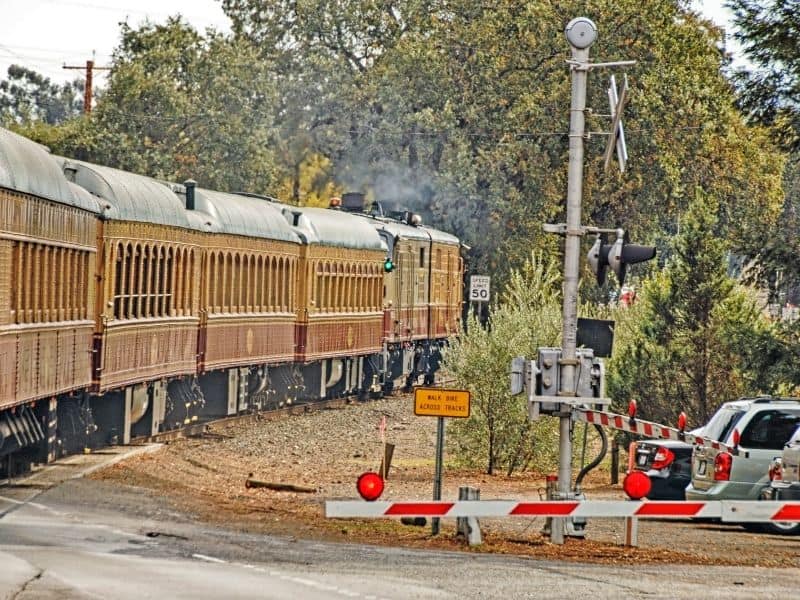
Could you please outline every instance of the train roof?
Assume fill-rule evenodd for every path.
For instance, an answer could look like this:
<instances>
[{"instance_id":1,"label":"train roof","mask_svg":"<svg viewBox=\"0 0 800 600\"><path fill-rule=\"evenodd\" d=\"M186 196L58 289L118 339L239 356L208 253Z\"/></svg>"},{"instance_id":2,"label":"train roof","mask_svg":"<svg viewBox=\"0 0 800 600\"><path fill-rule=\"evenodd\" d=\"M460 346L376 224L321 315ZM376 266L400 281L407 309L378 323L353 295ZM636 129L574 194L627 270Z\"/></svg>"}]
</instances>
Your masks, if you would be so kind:
<instances>
[{"instance_id":1,"label":"train roof","mask_svg":"<svg viewBox=\"0 0 800 600\"><path fill-rule=\"evenodd\" d=\"M380 238L376 230L363 219L346 212L320 208L306 207L298 207L283 205L282 211L285 218L306 243L358 249L386 250L385 244Z\"/></svg>"},{"instance_id":2,"label":"train roof","mask_svg":"<svg viewBox=\"0 0 800 600\"><path fill-rule=\"evenodd\" d=\"M394 237L398 237L402 239L410 239L428 242L430 239L429 235L423 229L409 225L399 221L383 218L375 218L367 216L365 217L371 225L378 230L386 231Z\"/></svg>"},{"instance_id":3,"label":"train roof","mask_svg":"<svg viewBox=\"0 0 800 600\"><path fill-rule=\"evenodd\" d=\"M60 164L67 178L86 190L95 197L100 198L103 217L112 220L136 221L188 228L197 228L189 223L183 202L168 186L152 178L112 168L70 159L60 158Z\"/></svg>"},{"instance_id":4,"label":"train roof","mask_svg":"<svg viewBox=\"0 0 800 600\"><path fill-rule=\"evenodd\" d=\"M198 188L195 192L195 209L187 212L190 220L201 219L197 224L201 228L204 224L209 231L218 232L299 243L300 239L281 213L280 207L265 199Z\"/></svg>"},{"instance_id":5,"label":"train roof","mask_svg":"<svg viewBox=\"0 0 800 600\"><path fill-rule=\"evenodd\" d=\"M95 213L101 211L97 201L89 195L78 192L71 186L45 147L6 129L0 128L0 187L22 192L57 202L73 206Z\"/></svg>"},{"instance_id":6,"label":"train roof","mask_svg":"<svg viewBox=\"0 0 800 600\"><path fill-rule=\"evenodd\" d=\"M457 237L448 233L432 228L420 225L413 226L398 220L385 217L379 217L364 215L367 220L377 229L387 231L392 235L404 239L412 239L426 241L430 241L457 246L460 242Z\"/></svg>"},{"instance_id":7,"label":"train roof","mask_svg":"<svg viewBox=\"0 0 800 600\"><path fill-rule=\"evenodd\" d=\"M449 233L433 228L422 225L418 228L425 230L430 234L432 241L439 243L459 246L460 242L459 238Z\"/></svg>"}]
</instances>

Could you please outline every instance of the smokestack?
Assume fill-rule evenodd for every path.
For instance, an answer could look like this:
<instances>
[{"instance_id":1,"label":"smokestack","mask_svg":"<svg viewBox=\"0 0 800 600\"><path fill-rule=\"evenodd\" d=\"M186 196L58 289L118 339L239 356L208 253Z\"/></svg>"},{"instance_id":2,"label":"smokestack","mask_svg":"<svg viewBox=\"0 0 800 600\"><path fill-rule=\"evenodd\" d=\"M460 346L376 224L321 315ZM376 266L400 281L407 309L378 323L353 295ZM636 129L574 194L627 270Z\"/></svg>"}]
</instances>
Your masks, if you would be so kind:
<instances>
[{"instance_id":1,"label":"smokestack","mask_svg":"<svg viewBox=\"0 0 800 600\"><path fill-rule=\"evenodd\" d=\"M341 209L350 212L363 212L365 207L364 204L365 198L365 194L358 192L348 192L343 194L342 193L341 204Z\"/></svg>"},{"instance_id":2,"label":"smokestack","mask_svg":"<svg viewBox=\"0 0 800 600\"><path fill-rule=\"evenodd\" d=\"M185 181L184 182L186 202L186 210L195 210L195 190L197 183L195 180L190 179Z\"/></svg>"}]
</instances>

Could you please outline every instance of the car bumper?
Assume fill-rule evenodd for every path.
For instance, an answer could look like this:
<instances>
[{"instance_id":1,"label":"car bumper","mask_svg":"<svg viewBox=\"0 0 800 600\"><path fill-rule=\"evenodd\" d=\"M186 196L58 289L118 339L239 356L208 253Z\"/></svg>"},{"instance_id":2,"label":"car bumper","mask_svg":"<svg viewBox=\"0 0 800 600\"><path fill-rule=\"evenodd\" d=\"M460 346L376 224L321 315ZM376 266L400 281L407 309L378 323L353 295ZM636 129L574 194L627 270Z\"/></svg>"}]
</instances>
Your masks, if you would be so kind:
<instances>
[{"instance_id":1,"label":"car bumper","mask_svg":"<svg viewBox=\"0 0 800 600\"><path fill-rule=\"evenodd\" d=\"M789 485L789 484L773 484L765 490L765 495L769 499L773 500L794 501L800 500L800 484Z\"/></svg>"},{"instance_id":2,"label":"car bumper","mask_svg":"<svg viewBox=\"0 0 800 600\"><path fill-rule=\"evenodd\" d=\"M744 482L739 482L721 481L704 490L696 488L691 484L686 488L685 493L686 500L697 501L742 500L756 500L764 486L759 484Z\"/></svg>"},{"instance_id":3,"label":"car bumper","mask_svg":"<svg viewBox=\"0 0 800 600\"><path fill-rule=\"evenodd\" d=\"M685 488L690 482L689 478L666 477L659 474L659 471L651 470L646 473L650 476L652 488L646 497L651 500L685 500Z\"/></svg>"}]
</instances>

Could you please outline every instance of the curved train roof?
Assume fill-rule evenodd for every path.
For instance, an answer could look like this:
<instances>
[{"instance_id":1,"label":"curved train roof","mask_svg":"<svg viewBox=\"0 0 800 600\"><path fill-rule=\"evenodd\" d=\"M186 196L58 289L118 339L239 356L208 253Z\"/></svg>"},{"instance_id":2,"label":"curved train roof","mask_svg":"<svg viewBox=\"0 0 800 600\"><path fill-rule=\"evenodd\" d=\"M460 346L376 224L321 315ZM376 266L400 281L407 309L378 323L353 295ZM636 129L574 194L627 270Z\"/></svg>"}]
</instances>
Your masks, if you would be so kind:
<instances>
[{"instance_id":1,"label":"curved train roof","mask_svg":"<svg viewBox=\"0 0 800 600\"><path fill-rule=\"evenodd\" d=\"M439 230L421 225L413 226L394 219L382 217L375 217L368 215L363 215L367 220L374 227L379 230L384 230L396 237L426 241L430 241L457 246L461 243L456 236Z\"/></svg>"},{"instance_id":2,"label":"curved train roof","mask_svg":"<svg viewBox=\"0 0 800 600\"><path fill-rule=\"evenodd\" d=\"M60 158L61 165L68 179L72 181L105 202L100 202L104 217L109 219L145 222L189 228L196 228L188 222L184 203L169 187L152 178L116 169L75 160Z\"/></svg>"},{"instance_id":3,"label":"curved train roof","mask_svg":"<svg viewBox=\"0 0 800 600\"><path fill-rule=\"evenodd\" d=\"M432 241L445 244L456 245L456 246L460 245L460 241L458 237L443 231L422 225L418 228L425 230L430 234Z\"/></svg>"},{"instance_id":4,"label":"curved train roof","mask_svg":"<svg viewBox=\"0 0 800 600\"><path fill-rule=\"evenodd\" d=\"M72 206L96 213L100 211L98 202L87 194L75 192L47 150L39 144L0 127L0 186Z\"/></svg>"},{"instance_id":5,"label":"curved train roof","mask_svg":"<svg viewBox=\"0 0 800 600\"><path fill-rule=\"evenodd\" d=\"M283 205L282 212L285 218L308 244L316 244L357 249L387 250L385 244L380 238L376 230L363 219L346 212L320 208L306 207L298 207Z\"/></svg>"},{"instance_id":6,"label":"curved train roof","mask_svg":"<svg viewBox=\"0 0 800 600\"><path fill-rule=\"evenodd\" d=\"M197 188L195 192L195 210L189 211L189 219L195 217L192 213L203 213L203 221L211 231L299 243L300 239L281 213L280 207L264 199Z\"/></svg>"}]
</instances>

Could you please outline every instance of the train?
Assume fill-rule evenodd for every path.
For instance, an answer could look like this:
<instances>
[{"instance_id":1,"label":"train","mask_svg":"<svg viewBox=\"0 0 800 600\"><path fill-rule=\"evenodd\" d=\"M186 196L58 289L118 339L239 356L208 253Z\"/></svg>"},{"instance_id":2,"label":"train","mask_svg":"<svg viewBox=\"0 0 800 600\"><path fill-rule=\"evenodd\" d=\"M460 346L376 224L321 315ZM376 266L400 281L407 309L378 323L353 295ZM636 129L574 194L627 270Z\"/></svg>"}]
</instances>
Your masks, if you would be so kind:
<instances>
[{"instance_id":1,"label":"train","mask_svg":"<svg viewBox=\"0 0 800 600\"><path fill-rule=\"evenodd\" d=\"M409 212L386 213L378 201L366 207L364 194L349 193L333 199L329 208L297 207L266 196L204 189L191 179L179 184L55 155L46 148L9 130L0 129L0 473L9 477L65 455L157 434L216 418L339 397L373 398L417 383L432 384L448 339L459 331L463 300L464 258L458 237L422 224L419 215Z\"/></svg>"}]
</instances>

